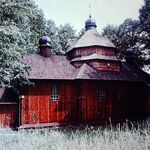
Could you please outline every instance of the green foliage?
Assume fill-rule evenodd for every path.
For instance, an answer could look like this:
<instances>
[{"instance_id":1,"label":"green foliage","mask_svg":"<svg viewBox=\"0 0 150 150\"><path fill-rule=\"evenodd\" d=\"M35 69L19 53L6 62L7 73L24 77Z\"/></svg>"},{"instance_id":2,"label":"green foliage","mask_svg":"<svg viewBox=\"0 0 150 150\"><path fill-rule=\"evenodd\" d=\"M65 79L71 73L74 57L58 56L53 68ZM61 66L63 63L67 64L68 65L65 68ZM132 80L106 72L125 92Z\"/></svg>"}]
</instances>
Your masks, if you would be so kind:
<instances>
[{"instance_id":1,"label":"green foliage","mask_svg":"<svg viewBox=\"0 0 150 150\"><path fill-rule=\"evenodd\" d=\"M69 43L75 39L76 38L75 31L69 24L65 24L64 26L60 25L59 28L58 32L59 44L61 47L61 52L66 52L69 47Z\"/></svg>"},{"instance_id":2,"label":"green foliage","mask_svg":"<svg viewBox=\"0 0 150 150\"><path fill-rule=\"evenodd\" d=\"M106 26L103 30L102 35L107 37L111 40L121 53L129 49L134 51L136 58L135 62L140 66L143 66L144 64L149 65L150 63L150 1L148 0L144 0L144 4L140 10L139 11L139 20L126 19L122 24L117 27L112 26L110 25Z\"/></svg>"},{"instance_id":3,"label":"green foliage","mask_svg":"<svg viewBox=\"0 0 150 150\"><path fill-rule=\"evenodd\" d=\"M142 46L141 49L143 56L146 61L145 63L148 64L150 64L150 1L148 0L144 0L144 4L140 10L139 9L140 15L139 14L140 28L140 42Z\"/></svg>"},{"instance_id":4,"label":"green foliage","mask_svg":"<svg viewBox=\"0 0 150 150\"><path fill-rule=\"evenodd\" d=\"M6 86L10 86L12 80L14 80L17 74L25 72L23 71L26 67L20 61L22 57L21 53L23 53L21 47L17 44L23 42L21 36L22 38L22 34L19 32L17 27L13 25L11 26L0 26L0 86L2 87Z\"/></svg>"},{"instance_id":5,"label":"green foliage","mask_svg":"<svg viewBox=\"0 0 150 150\"><path fill-rule=\"evenodd\" d=\"M119 27L119 34L118 34L120 38L120 50L123 51L127 50L127 49L131 48L135 50L135 46L138 41L138 22L134 20L130 19L126 19Z\"/></svg>"},{"instance_id":6,"label":"green foliage","mask_svg":"<svg viewBox=\"0 0 150 150\"><path fill-rule=\"evenodd\" d=\"M148 0L144 0L144 4L140 10L139 11L140 14L139 17L141 28L141 30L147 32L149 36L150 34L150 1Z\"/></svg>"},{"instance_id":7,"label":"green foliage","mask_svg":"<svg viewBox=\"0 0 150 150\"><path fill-rule=\"evenodd\" d=\"M21 60L24 55L29 53L33 53L37 52L38 41L40 36L46 35L50 37L52 41L52 45L53 53L58 54L65 52L68 47L68 42L74 38L75 36L75 32L72 27L68 24L64 25L65 26L56 27L55 23L51 20L45 20L43 13L35 4L33 0L1 0L0 3L0 87L11 86L12 82L17 79L15 77L23 79L23 77L19 76L29 68L22 63L21 64Z\"/></svg>"},{"instance_id":8,"label":"green foliage","mask_svg":"<svg viewBox=\"0 0 150 150\"><path fill-rule=\"evenodd\" d=\"M58 28L55 24L54 21L50 20L48 20L46 24L46 27L45 34L51 38L52 44L52 52L55 54L59 54L64 55L67 50L69 46L69 43L76 38L75 31L72 26L69 25L71 24L60 25Z\"/></svg>"},{"instance_id":9,"label":"green foliage","mask_svg":"<svg viewBox=\"0 0 150 150\"><path fill-rule=\"evenodd\" d=\"M85 32L85 28L83 28L79 31L78 36L78 40Z\"/></svg>"},{"instance_id":10,"label":"green foliage","mask_svg":"<svg viewBox=\"0 0 150 150\"><path fill-rule=\"evenodd\" d=\"M119 31L118 33L119 30L117 26L109 25L108 25L103 29L102 36L106 36L109 40L111 40L114 45L118 48L120 46L120 42L118 36L119 38Z\"/></svg>"},{"instance_id":11,"label":"green foliage","mask_svg":"<svg viewBox=\"0 0 150 150\"><path fill-rule=\"evenodd\" d=\"M52 44L52 52L55 54L59 54L61 49L61 45L59 45L59 41L58 32L59 28L55 25L54 21L50 20L48 20L46 24L46 30L45 35L49 36L51 38Z\"/></svg>"},{"instance_id":12,"label":"green foliage","mask_svg":"<svg viewBox=\"0 0 150 150\"><path fill-rule=\"evenodd\" d=\"M21 46L24 45L24 49L27 53L36 51L36 47L39 36L41 36L43 32L43 29L45 29L45 19L44 19L42 11L38 9L38 8L34 3L34 1L30 0L25 1L21 0L10 0L6 1L2 1L0 5L0 9L1 19L0 26L8 26L12 25L16 26L17 29L20 34L22 34L22 41L23 39L24 43L18 43L20 47ZM17 41L13 41L16 42L17 44Z\"/></svg>"},{"instance_id":13,"label":"green foliage","mask_svg":"<svg viewBox=\"0 0 150 150\"><path fill-rule=\"evenodd\" d=\"M37 7L32 0L22 1L24 0L6 0L8 1L2 0L4 1L0 1L0 86L3 87L7 86L11 86L11 84L15 79L20 77L26 70L28 67L24 65L21 61L22 57L27 53L36 51L36 46L37 40L42 32L43 27L44 29L45 19L43 18L43 14Z\"/></svg>"}]
</instances>

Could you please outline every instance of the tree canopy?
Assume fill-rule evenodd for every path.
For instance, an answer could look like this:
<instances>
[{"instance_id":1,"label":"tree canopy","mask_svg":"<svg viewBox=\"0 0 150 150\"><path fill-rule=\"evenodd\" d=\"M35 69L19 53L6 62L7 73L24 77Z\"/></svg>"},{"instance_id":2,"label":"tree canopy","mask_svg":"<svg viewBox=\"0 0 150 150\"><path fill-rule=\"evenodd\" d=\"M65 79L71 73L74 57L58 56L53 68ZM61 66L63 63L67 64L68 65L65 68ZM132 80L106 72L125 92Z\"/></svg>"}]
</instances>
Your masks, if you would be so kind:
<instances>
[{"instance_id":1,"label":"tree canopy","mask_svg":"<svg viewBox=\"0 0 150 150\"><path fill-rule=\"evenodd\" d=\"M144 4L139 11L139 19L137 20L133 20L129 18L125 20L122 24L118 26L114 26L110 25L106 26L103 30L102 35L108 37L115 45L121 53L129 49L132 49L137 57L136 62L137 65L141 66L145 64L150 64L150 1L148 0L144 0Z\"/></svg>"},{"instance_id":2,"label":"tree canopy","mask_svg":"<svg viewBox=\"0 0 150 150\"><path fill-rule=\"evenodd\" d=\"M4 1L6 0L1 0L0 3L0 87L11 86L12 81L17 78L19 77L18 74L22 74L26 71L28 67L26 66L20 61L23 56L28 53L33 53L37 52L38 42L39 37L46 35L50 37L52 41L52 43L53 53L58 54L59 54L63 51L65 51L68 46L68 42L75 37L75 32L72 27L68 24L58 27L55 24L52 20L46 20L42 11L35 4L33 0L10 0Z\"/></svg>"},{"instance_id":3,"label":"tree canopy","mask_svg":"<svg viewBox=\"0 0 150 150\"><path fill-rule=\"evenodd\" d=\"M8 0L7 2L5 1L0 1L0 55L0 86L10 86L12 81L17 77L17 75L22 73L26 70L26 66L20 61L23 55L27 53L35 51L36 48L35 43L36 40L41 33L41 30L37 30L43 28L45 20L44 20L42 12L35 6L34 2L30 0L26 1L20 0Z\"/></svg>"}]
</instances>

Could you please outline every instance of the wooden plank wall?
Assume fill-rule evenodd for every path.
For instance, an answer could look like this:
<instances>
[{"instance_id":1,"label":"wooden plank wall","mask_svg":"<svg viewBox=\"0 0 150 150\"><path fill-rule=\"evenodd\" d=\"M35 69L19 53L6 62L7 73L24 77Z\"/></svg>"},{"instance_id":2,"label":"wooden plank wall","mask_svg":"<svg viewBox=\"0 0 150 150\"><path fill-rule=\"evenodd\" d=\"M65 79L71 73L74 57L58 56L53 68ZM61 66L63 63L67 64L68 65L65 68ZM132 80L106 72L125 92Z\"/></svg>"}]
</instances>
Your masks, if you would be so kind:
<instances>
[{"instance_id":1,"label":"wooden plank wall","mask_svg":"<svg viewBox=\"0 0 150 150\"><path fill-rule=\"evenodd\" d=\"M21 121L21 125L29 124L44 123L51 123L55 122L60 123L69 123L73 124L78 123L90 123L94 122L100 123L105 122L112 118L112 121L119 121L124 120L127 118L134 118L143 111L140 106L142 99L139 86L126 82L101 81L97 81L79 80L75 82L67 81L56 81L59 87L59 101L53 102L50 98L50 89L51 81L42 80L37 82L35 82L35 86L30 87L23 91L24 97L22 100ZM107 96L107 99L103 101L98 100L98 89L101 87L105 87ZM119 89L122 89L121 93L118 95Z\"/></svg>"},{"instance_id":2,"label":"wooden plank wall","mask_svg":"<svg viewBox=\"0 0 150 150\"><path fill-rule=\"evenodd\" d=\"M16 104L11 104L13 105L9 104L3 104L1 105L0 106L0 126L3 127L13 127L18 125L18 108Z\"/></svg>"},{"instance_id":3,"label":"wooden plank wall","mask_svg":"<svg viewBox=\"0 0 150 150\"><path fill-rule=\"evenodd\" d=\"M90 65L91 65L98 70L109 71L115 71L119 72L120 70L120 63L118 62L113 61L109 61L101 60L102 61L96 60L92 60L91 62L90 60Z\"/></svg>"},{"instance_id":4,"label":"wooden plank wall","mask_svg":"<svg viewBox=\"0 0 150 150\"><path fill-rule=\"evenodd\" d=\"M116 54L116 50L112 48L99 47L95 46L96 47L90 47L92 48L86 47L88 48L84 47L86 48L78 48L71 52L70 53L70 54L72 58L80 56L85 56L90 55L95 53L100 55L111 56L115 56Z\"/></svg>"},{"instance_id":5,"label":"wooden plank wall","mask_svg":"<svg viewBox=\"0 0 150 150\"><path fill-rule=\"evenodd\" d=\"M103 84L104 83L95 81L91 82L83 81L82 82L81 94L83 98L82 101L82 111L81 109L82 114L81 121L82 123L89 122L102 122L108 119L111 115L111 101L110 96L107 96L107 99L103 101L98 100L98 91L99 87L103 86ZM107 90L107 94L109 95L111 94L109 90L109 86L106 84L105 83L105 87Z\"/></svg>"},{"instance_id":6,"label":"wooden plank wall","mask_svg":"<svg viewBox=\"0 0 150 150\"><path fill-rule=\"evenodd\" d=\"M110 117L112 121L113 122L124 121L127 119L131 120L138 119L142 114L143 116L144 108L142 105L144 102L144 98L142 93L142 87L140 84L136 84L133 82L128 82L99 81L88 81L84 80L82 81L81 82L81 95L82 99L80 104L81 106L80 115L80 122L82 123L95 122L100 123L104 123L109 120ZM102 87L106 88L106 100L102 101L98 100L98 89Z\"/></svg>"},{"instance_id":7,"label":"wooden plank wall","mask_svg":"<svg viewBox=\"0 0 150 150\"><path fill-rule=\"evenodd\" d=\"M57 85L58 83L59 91L59 101L51 101L50 96L50 86L52 82L42 80L44 81L41 81L35 82L35 85L31 87L27 88L23 91L24 99L22 99L21 121L21 125L28 124L42 123L61 122L59 123L66 122L75 122L73 121L77 119L73 119L77 116L76 103L74 96L76 95L73 92L72 87L73 87L71 82L69 81L56 81Z\"/></svg>"}]
</instances>

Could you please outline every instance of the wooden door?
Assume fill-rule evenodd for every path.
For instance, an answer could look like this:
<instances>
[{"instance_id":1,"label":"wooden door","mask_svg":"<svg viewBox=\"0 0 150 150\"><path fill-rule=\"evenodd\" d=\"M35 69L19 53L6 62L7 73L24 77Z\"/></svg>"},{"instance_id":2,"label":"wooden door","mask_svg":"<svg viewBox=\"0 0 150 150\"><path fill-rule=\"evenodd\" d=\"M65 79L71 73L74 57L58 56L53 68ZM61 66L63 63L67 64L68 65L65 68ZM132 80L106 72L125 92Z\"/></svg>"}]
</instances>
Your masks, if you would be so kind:
<instances>
[{"instance_id":1,"label":"wooden door","mask_svg":"<svg viewBox=\"0 0 150 150\"><path fill-rule=\"evenodd\" d=\"M111 101L110 97L111 93L109 85L106 82L105 84L101 82L95 81L82 81L81 84L80 94L81 96L79 98L79 107L80 119L80 123L95 123L106 122L106 120L108 120L111 115ZM99 90L104 88L106 93L105 97L106 98L102 100L100 99L99 98Z\"/></svg>"},{"instance_id":2,"label":"wooden door","mask_svg":"<svg viewBox=\"0 0 150 150\"><path fill-rule=\"evenodd\" d=\"M96 117L96 112L97 106L96 106L97 104L95 99L96 97L95 92L96 94L95 89L95 84L92 82L90 83L86 81L82 81L81 85L79 86L81 86L80 93L81 96L79 96L79 110L80 108L79 113L80 115L79 116L80 118L79 119L80 123L84 123L91 122L95 121Z\"/></svg>"}]
</instances>

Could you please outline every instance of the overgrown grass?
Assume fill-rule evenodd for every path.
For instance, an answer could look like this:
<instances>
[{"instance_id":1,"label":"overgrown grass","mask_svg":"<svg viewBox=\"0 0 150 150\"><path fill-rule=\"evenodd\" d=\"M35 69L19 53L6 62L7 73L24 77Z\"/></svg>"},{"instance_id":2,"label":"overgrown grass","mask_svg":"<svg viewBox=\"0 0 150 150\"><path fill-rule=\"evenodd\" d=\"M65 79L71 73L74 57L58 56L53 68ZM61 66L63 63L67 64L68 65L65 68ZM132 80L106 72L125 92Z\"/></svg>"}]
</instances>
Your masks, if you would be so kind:
<instances>
[{"instance_id":1,"label":"overgrown grass","mask_svg":"<svg viewBox=\"0 0 150 150\"><path fill-rule=\"evenodd\" d=\"M69 127L61 128L53 127L55 128L36 129L13 131L10 129L0 129L0 150L150 150L150 121L147 121L143 122L139 122L134 125L130 122L130 129L126 122L124 125L120 126L120 124L119 124L115 127L111 126L107 127L99 127L93 128L95 127L75 128Z\"/></svg>"}]
</instances>

